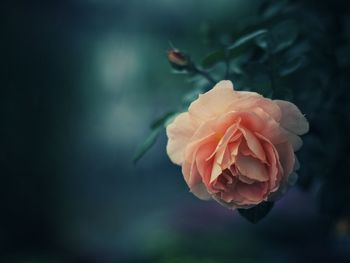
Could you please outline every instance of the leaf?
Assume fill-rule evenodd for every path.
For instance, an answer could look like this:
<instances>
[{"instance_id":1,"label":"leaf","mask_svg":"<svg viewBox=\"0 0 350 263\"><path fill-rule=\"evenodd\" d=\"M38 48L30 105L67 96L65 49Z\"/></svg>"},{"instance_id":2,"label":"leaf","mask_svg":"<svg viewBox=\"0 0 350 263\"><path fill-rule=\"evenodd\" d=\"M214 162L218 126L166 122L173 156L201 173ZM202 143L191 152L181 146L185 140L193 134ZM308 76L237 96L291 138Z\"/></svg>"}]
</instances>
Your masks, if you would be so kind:
<instances>
[{"instance_id":1,"label":"leaf","mask_svg":"<svg viewBox=\"0 0 350 263\"><path fill-rule=\"evenodd\" d=\"M275 90L274 94L273 99L279 99L291 101L293 100L293 91L289 88L284 86L280 86Z\"/></svg>"},{"instance_id":2,"label":"leaf","mask_svg":"<svg viewBox=\"0 0 350 263\"><path fill-rule=\"evenodd\" d=\"M207 68L208 68L221 61L225 59L225 53L224 49L221 49L214 51L210 53L203 59L201 63L202 67Z\"/></svg>"},{"instance_id":3,"label":"leaf","mask_svg":"<svg viewBox=\"0 0 350 263\"><path fill-rule=\"evenodd\" d=\"M268 69L264 64L257 62L251 62L253 63L248 63L242 67L243 73L241 77L241 81L242 89L247 89L251 91L257 92L265 97L271 97L272 93L273 93L271 83L271 81Z\"/></svg>"},{"instance_id":4,"label":"leaf","mask_svg":"<svg viewBox=\"0 0 350 263\"><path fill-rule=\"evenodd\" d=\"M241 37L237 40L230 46L229 45L228 50L231 50L239 47L246 44L257 37L263 35L267 33L267 30L263 29L261 29L243 36Z\"/></svg>"},{"instance_id":5,"label":"leaf","mask_svg":"<svg viewBox=\"0 0 350 263\"><path fill-rule=\"evenodd\" d=\"M299 31L296 22L292 20L285 20L272 27L267 34L261 35L256 38L256 44L262 48L262 49L267 50L272 53L276 53L281 51L287 48L293 44L298 37Z\"/></svg>"},{"instance_id":6,"label":"leaf","mask_svg":"<svg viewBox=\"0 0 350 263\"><path fill-rule=\"evenodd\" d=\"M301 56L289 60L284 63L280 66L279 73L279 75L283 77L293 73L303 66L305 63L305 57Z\"/></svg>"},{"instance_id":7,"label":"leaf","mask_svg":"<svg viewBox=\"0 0 350 263\"><path fill-rule=\"evenodd\" d=\"M189 92L184 95L183 99L182 103L183 101L184 110L188 110L187 109L192 102L198 98L199 94L205 93L203 87L196 87Z\"/></svg>"},{"instance_id":8,"label":"leaf","mask_svg":"<svg viewBox=\"0 0 350 263\"><path fill-rule=\"evenodd\" d=\"M245 209L237 209L241 216L242 216L250 222L255 224L256 223L263 219L271 210L273 207L274 203L272 202L263 202L251 208Z\"/></svg>"},{"instance_id":9,"label":"leaf","mask_svg":"<svg viewBox=\"0 0 350 263\"><path fill-rule=\"evenodd\" d=\"M281 13L287 2L286 0L281 0L270 3L266 2L264 2L264 3L260 8L259 12L264 19L272 18L273 17L280 13Z\"/></svg>"},{"instance_id":10,"label":"leaf","mask_svg":"<svg viewBox=\"0 0 350 263\"><path fill-rule=\"evenodd\" d=\"M231 59L231 58L235 58L240 56L250 49L256 44L254 40L258 37L261 36L266 35L267 31L268 30L259 30L244 36L240 38L232 45L228 48L228 52L227 57Z\"/></svg>"},{"instance_id":11,"label":"leaf","mask_svg":"<svg viewBox=\"0 0 350 263\"><path fill-rule=\"evenodd\" d=\"M277 25L272 31L273 37L274 37L274 41L276 41L276 45L274 51L275 53L280 51L288 47L294 43L297 38L299 32L295 22L291 20L287 20Z\"/></svg>"},{"instance_id":12,"label":"leaf","mask_svg":"<svg viewBox=\"0 0 350 263\"><path fill-rule=\"evenodd\" d=\"M286 53L286 56L290 59L305 55L306 53L310 51L311 47L309 42L307 41L300 41L299 43L295 43Z\"/></svg>"},{"instance_id":13,"label":"leaf","mask_svg":"<svg viewBox=\"0 0 350 263\"><path fill-rule=\"evenodd\" d=\"M166 127L165 126L167 125L165 125L168 121L170 119L175 115L177 115L177 113L173 111L171 111L164 114L164 115L152 122L151 127L152 130L162 126Z\"/></svg>"},{"instance_id":14,"label":"leaf","mask_svg":"<svg viewBox=\"0 0 350 263\"><path fill-rule=\"evenodd\" d=\"M224 49L220 49L213 52L208 55L203 59L201 64L203 68L208 68L214 65L219 62L223 61L226 58L231 58L236 57L240 55L254 44L253 40L259 36L263 35L267 33L267 30L263 29L261 29L242 36L236 40L233 44L228 47L226 52ZM224 53L227 52L227 54Z\"/></svg>"},{"instance_id":15,"label":"leaf","mask_svg":"<svg viewBox=\"0 0 350 263\"><path fill-rule=\"evenodd\" d=\"M140 145L135 154L133 160L134 163L136 164L143 156L155 143L161 130L162 130L162 127L159 127L155 129L151 131L151 132L144 142Z\"/></svg>"},{"instance_id":16,"label":"leaf","mask_svg":"<svg viewBox=\"0 0 350 263\"><path fill-rule=\"evenodd\" d=\"M180 113L172 111L165 113L164 115L152 122L151 127L151 132L144 142L140 146L136 152L134 156L133 161L135 164L140 159L141 159L144 154L153 146L156 141L157 138L162 129L167 127L166 126Z\"/></svg>"},{"instance_id":17,"label":"leaf","mask_svg":"<svg viewBox=\"0 0 350 263\"><path fill-rule=\"evenodd\" d=\"M257 46L258 46L264 50L267 50L268 48L269 42L268 44L269 39L267 35L263 35L258 37L257 37L255 41L256 41Z\"/></svg>"}]
</instances>

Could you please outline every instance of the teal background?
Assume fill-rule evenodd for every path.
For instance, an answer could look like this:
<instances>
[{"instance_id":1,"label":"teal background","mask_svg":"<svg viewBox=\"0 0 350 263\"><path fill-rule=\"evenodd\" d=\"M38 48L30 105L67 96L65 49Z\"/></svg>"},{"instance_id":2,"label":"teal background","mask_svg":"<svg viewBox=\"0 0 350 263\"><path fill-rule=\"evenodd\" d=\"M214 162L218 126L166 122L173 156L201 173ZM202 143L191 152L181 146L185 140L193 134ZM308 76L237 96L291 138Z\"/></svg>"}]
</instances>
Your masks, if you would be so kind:
<instances>
[{"instance_id":1,"label":"teal background","mask_svg":"<svg viewBox=\"0 0 350 263\"><path fill-rule=\"evenodd\" d=\"M295 102L310 117L311 131L305 138L305 146L299 153L302 167L300 186L292 189L259 224L254 225L244 220L235 212L227 210L213 202L204 202L197 199L190 193L182 177L180 168L173 165L165 154L166 136L162 133L156 144L136 166L132 162L133 153L148 133L151 121L162 114L177 107L184 93L192 87L182 74L172 74L166 55L170 41L178 48L189 52L197 62L215 46L207 36L213 31L214 35L223 35L253 16L261 2L252 0L180 1L163 0L145 1L73 0L69 1L26 2L10 1L2 4L1 13L2 24L1 101L2 120L1 124L0 255L0 262L160 262L164 263L223 262L350 262L349 242L348 153L348 119L341 117L348 109L348 58L348 39L340 36L336 46L346 47L333 50L345 66L335 69L336 77L341 83L328 89L330 93L341 94L342 100L336 103L327 116L318 114L314 106L326 107L318 96L322 91L315 89L308 92L298 91ZM327 24L321 35L320 49L342 34L349 35L350 29L349 8L341 1L291 1L302 6L302 10L312 10L323 24ZM325 160L331 160L332 166L323 167ZM300 74L310 76L310 68ZM322 70L327 61L318 62Z\"/></svg>"}]
</instances>

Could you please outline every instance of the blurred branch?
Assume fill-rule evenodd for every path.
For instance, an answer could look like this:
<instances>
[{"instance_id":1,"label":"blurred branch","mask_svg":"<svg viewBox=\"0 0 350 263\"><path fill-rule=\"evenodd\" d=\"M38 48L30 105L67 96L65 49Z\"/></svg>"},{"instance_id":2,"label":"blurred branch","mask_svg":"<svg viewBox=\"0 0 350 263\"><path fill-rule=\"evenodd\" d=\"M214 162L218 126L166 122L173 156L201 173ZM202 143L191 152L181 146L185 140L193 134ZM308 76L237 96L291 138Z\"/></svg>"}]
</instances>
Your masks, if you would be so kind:
<instances>
[{"instance_id":1,"label":"blurred branch","mask_svg":"<svg viewBox=\"0 0 350 263\"><path fill-rule=\"evenodd\" d=\"M225 52L225 62L226 68L225 77L223 78L228 79L230 72L230 59L228 55L228 51L226 49Z\"/></svg>"},{"instance_id":2,"label":"blurred branch","mask_svg":"<svg viewBox=\"0 0 350 263\"><path fill-rule=\"evenodd\" d=\"M194 64L193 65L193 69L194 73L198 74L202 76L207 79L210 84L215 85L217 82L208 72L200 69Z\"/></svg>"}]
</instances>

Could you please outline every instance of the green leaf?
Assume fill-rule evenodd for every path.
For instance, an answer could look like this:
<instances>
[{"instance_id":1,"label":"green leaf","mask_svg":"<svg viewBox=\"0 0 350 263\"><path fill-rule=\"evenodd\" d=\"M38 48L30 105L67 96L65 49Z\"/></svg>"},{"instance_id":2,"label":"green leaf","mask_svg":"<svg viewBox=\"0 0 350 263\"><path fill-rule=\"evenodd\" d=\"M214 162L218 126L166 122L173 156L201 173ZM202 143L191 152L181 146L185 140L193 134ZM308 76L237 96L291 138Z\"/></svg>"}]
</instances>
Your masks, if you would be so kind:
<instances>
[{"instance_id":1,"label":"green leaf","mask_svg":"<svg viewBox=\"0 0 350 263\"><path fill-rule=\"evenodd\" d=\"M267 50L269 45L269 37L267 35L264 35L257 37L255 41L257 45L258 46L264 50Z\"/></svg>"},{"instance_id":2,"label":"green leaf","mask_svg":"<svg viewBox=\"0 0 350 263\"><path fill-rule=\"evenodd\" d=\"M159 127L155 129L151 131L151 132L144 142L143 142L137 150L134 156L133 161L136 164L143 156L155 143L162 129L162 127Z\"/></svg>"},{"instance_id":3,"label":"green leaf","mask_svg":"<svg viewBox=\"0 0 350 263\"><path fill-rule=\"evenodd\" d=\"M274 41L276 41L276 45L274 51L274 52L278 52L290 46L294 43L298 36L298 30L297 26L295 22L291 20L287 20L279 24L274 28L272 32L273 32Z\"/></svg>"},{"instance_id":4,"label":"green leaf","mask_svg":"<svg viewBox=\"0 0 350 263\"><path fill-rule=\"evenodd\" d=\"M184 110L187 110L188 106L195 100L198 98L199 94L205 93L203 87L196 87L184 95L183 99L182 103L183 101Z\"/></svg>"},{"instance_id":5,"label":"green leaf","mask_svg":"<svg viewBox=\"0 0 350 263\"><path fill-rule=\"evenodd\" d=\"M258 30L254 32L244 36L240 38L233 44L228 48L228 52L227 57L230 59L235 58L240 56L246 52L254 46L255 46L255 42L254 40L259 37L262 36L266 35L267 31L268 30L261 29L263 30Z\"/></svg>"},{"instance_id":6,"label":"green leaf","mask_svg":"<svg viewBox=\"0 0 350 263\"><path fill-rule=\"evenodd\" d=\"M289 88L284 86L280 86L275 90L273 99L280 99L290 101L294 100L293 99L293 91Z\"/></svg>"},{"instance_id":7,"label":"green leaf","mask_svg":"<svg viewBox=\"0 0 350 263\"><path fill-rule=\"evenodd\" d=\"M152 122L151 127L152 130L162 126L165 127L166 127L166 124L170 118L171 120L173 116L178 114L176 113L178 112L171 111L164 114L164 115Z\"/></svg>"},{"instance_id":8,"label":"green leaf","mask_svg":"<svg viewBox=\"0 0 350 263\"><path fill-rule=\"evenodd\" d=\"M214 65L219 62L223 61L227 58L231 58L239 56L253 45L254 45L254 41L253 40L258 37L267 33L267 30L263 29L261 29L242 36L236 40L233 44L228 47L226 51L224 50L226 49L220 49L213 52L208 55L203 59L201 64L203 68L208 68ZM227 52L226 54L224 53Z\"/></svg>"},{"instance_id":9,"label":"green leaf","mask_svg":"<svg viewBox=\"0 0 350 263\"><path fill-rule=\"evenodd\" d=\"M267 50L272 53L276 53L281 51L289 47L294 43L298 36L299 32L296 22L292 20L285 20L272 27L267 34L261 35L256 38L256 44L262 48L262 49Z\"/></svg>"},{"instance_id":10,"label":"green leaf","mask_svg":"<svg viewBox=\"0 0 350 263\"><path fill-rule=\"evenodd\" d=\"M261 29L243 36L241 37L237 40L231 45L228 48L228 50L232 50L237 48L239 47L247 44L253 40L257 37L263 35L267 33L267 30L263 29Z\"/></svg>"},{"instance_id":11,"label":"green leaf","mask_svg":"<svg viewBox=\"0 0 350 263\"><path fill-rule=\"evenodd\" d=\"M154 145L159 134L162 130L164 128L180 113L177 112L171 111L164 114L164 115L152 122L151 127L151 132L144 142L140 146L137 150L135 156L134 154L133 162L135 163L140 159L141 159L146 152Z\"/></svg>"},{"instance_id":12,"label":"green leaf","mask_svg":"<svg viewBox=\"0 0 350 263\"><path fill-rule=\"evenodd\" d=\"M238 209L238 211L240 214L242 216L250 222L255 224L256 223L263 219L271 210L273 207L274 203L272 202L263 202L251 208L246 209L240 208L242 209Z\"/></svg>"},{"instance_id":13,"label":"green leaf","mask_svg":"<svg viewBox=\"0 0 350 263\"><path fill-rule=\"evenodd\" d=\"M303 66L305 63L305 57L301 56L299 57L298 57L288 60L280 66L279 71L279 75L283 77L293 73Z\"/></svg>"},{"instance_id":14,"label":"green leaf","mask_svg":"<svg viewBox=\"0 0 350 263\"><path fill-rule=\"evenodd\" d=\"M259 12L265 20L266 19L271 18L277 15L282 11L285 6L287 2L286 0L278 0L280 1L275 1L271 3L265 2L260 9Z\"/></svg>"},{"instance_id":15,"label":"green leaf","mask_svg":"<svg viewBox=\"0 0 350 263\"><path fill-rule=\"evenodd\" d=\"M203 68L208 68L225 59L225 53L224 49L221 49L214 51L210 53L202 60L201 64Z\"/></svg>"},{"instance_id":16,"label":"green leaf","mask_svg":"<svg viewBox=\"0 0 350 263\"><path fill-rule=\"evenodd\" d=\"M247 89L247 90L256 92L264 96L265 97L271 97L273 92L272 90L271 83L270 74L268 68L264 64L257 62L251 62L253 63L248 63L242 67L243 73L241 77L241 81L240 85L242 85L242 89Z\"/></svg>"}]
</instances>

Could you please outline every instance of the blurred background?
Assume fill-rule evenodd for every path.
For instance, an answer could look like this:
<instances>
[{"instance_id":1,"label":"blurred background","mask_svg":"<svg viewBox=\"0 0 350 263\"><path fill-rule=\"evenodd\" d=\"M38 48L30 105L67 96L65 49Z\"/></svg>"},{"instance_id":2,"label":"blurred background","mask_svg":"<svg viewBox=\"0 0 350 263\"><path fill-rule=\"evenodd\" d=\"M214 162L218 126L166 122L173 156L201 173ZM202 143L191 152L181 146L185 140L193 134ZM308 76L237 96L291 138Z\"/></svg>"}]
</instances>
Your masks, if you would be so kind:
<instances>
[{"instance_id":1,"label":"blurred background","mask_svg":"<svg viewBox=\"0 0 350 263\"><path fill-rule=\"evenodd\" d=\"M1 74L1 120L0 262L42 263L61 262L158 262L162 263L227 262L350 262L349 173L347 167L349 159L349 93L348 89L350 18L349 9L344 1L288 1L300 8L293 18L307 25L305 17L312 18L317 29L310 38L310 50L316 50L307 66L291 77L290 83L295 83L298 95L293 100L309 118L311 125L310 135L305 136L305 145L299 153L301 166L299 186L292 189L258 225L252 225L237 214L211 202L204 202L192 196L183 180L180 169L171 163L165 153L166 137L162 132L153 148L135 166L132 161L136 148L148 134L151 121L162 114L177 107L182 97L192 86L182 74L172 74L166 55L170 42L177 47L190 53L197 62L215 47L215 39L224 38L256 17L264 1L248 0L185 1L176 0L130 1L108 0L73 0L69 1L8 1L1 6L2 35L0 45L2 53ZM278 4L282 1L268 1L277 6L274 12L285 12ZM315 54L324 51L326 55L315 58Z\"/></svg>"}]
</instances>

